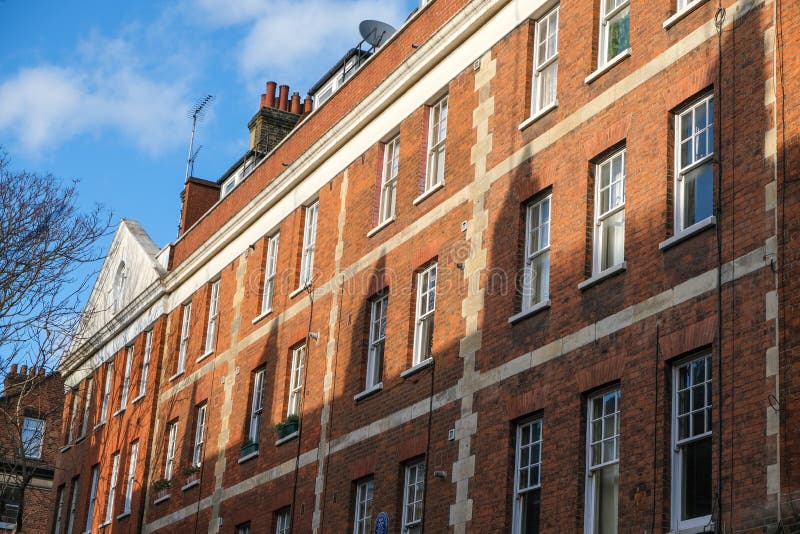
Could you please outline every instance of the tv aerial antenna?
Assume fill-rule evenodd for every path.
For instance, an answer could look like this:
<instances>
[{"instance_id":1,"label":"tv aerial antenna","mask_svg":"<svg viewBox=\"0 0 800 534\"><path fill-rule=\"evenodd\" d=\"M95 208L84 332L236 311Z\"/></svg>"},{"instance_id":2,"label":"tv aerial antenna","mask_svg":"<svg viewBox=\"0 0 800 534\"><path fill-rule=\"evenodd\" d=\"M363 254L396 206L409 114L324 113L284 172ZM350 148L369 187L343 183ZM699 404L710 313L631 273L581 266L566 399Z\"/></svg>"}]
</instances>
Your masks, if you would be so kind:
<instances>
[{"instance_id":1,"label":"tv aerial antenna","mask_svg":"<svg viewBox=\"0 0 800 534\"><path fill-rule=\"evenodd\" d=\"M214 96L209 94L196 102L194 106L188 111L187 116L192 119L192 127L189 150L187 158L186 175L185 179L187 182L189 177L193 170L194 162L197 155L202 147L202 144L195 153L193 150L193 144L198 121L202 121L204 118L209 105L213 102Z\"/></svg>"}]
</instances>

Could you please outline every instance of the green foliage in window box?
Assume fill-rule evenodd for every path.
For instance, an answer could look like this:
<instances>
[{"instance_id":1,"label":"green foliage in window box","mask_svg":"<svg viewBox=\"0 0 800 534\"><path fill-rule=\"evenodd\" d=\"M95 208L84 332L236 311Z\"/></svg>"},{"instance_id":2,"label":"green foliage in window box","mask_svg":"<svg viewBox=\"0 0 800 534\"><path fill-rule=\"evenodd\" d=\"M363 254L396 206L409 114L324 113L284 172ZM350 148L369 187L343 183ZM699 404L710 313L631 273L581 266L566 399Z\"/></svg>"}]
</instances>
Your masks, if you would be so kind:
<instances>
[{"instance_id":1,"label":"green foliage in window box","mask_svg":"<svg viewBox=\"0 0 800 534\"><path fill-rule=\"evenodd\" d=\"M297 431L299 427L299 417L295 414L293 414L288 416L285 420L275 425L275 430L280 438L285 437Z\"/></svg>"}]
</instances>

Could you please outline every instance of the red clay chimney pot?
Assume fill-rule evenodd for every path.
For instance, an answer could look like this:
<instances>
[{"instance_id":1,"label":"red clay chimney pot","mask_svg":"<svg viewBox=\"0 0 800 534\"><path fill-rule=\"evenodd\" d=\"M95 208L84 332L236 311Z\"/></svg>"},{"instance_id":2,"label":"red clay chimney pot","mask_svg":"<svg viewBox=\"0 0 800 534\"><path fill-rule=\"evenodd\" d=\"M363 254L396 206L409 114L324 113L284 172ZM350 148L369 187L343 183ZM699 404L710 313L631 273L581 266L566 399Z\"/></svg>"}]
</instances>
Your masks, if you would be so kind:
<instances>
[{"instance_id":1,"label":"red clay chimney pot","mask_svg":"<svg viewBox=\"0 0 800 534\"><path fill-rule=\"evenodd\" d=\"M20 374L24 374L23 375L27 374L27 365L22 365L20 370Z\"/></svg>"},{"instance_id":2,"label":"red clay chimney pot","mask_svg":"<svg viewBox=\"0 0 800 534\"><path fill-rule=\"evenodd\" d=\"M292 94L291 101L291 107L290 112L296 114L301 114L301 108L300 97L299 93L296 92Z\"/></svg>"},{"instance_id":3,"label":"red clay chimney pot","mask_svg":"<svg viewBox=\"0 0 800 534\"><path fill-rule=\"evenodd\" d=\"M264 103L262 107L274 107L275 97L276 82L272 81L266 82L266 90L265 99Z\"/></svg>"},{"instance_id":4,"label":"red clay chimney pot","mask_svg":"<svg viewBox=\"0 0 800 534\"><path fill-rule=\"evenodd\" d=\"M313 109L313 101L311 97L310 96L306 96L304 101L304 105L303 114L310 114Z\"/></svg>"},{"instance_id":5,"label":"red clay chimney pot","mask_svg":"<svg viewBox=\"0 0 800 534\"><path fill-rule=\"evenodd\" d=\"M18 365L16 364L12 364L10 367L10 374L17 374L18 369Z\"/></svg>"},{"instance_id":6,"label":"red clay chimney pot","mask_svg":"<svg viewBox=\"0 0 800 534\"><path fill-rule=\"evenodd\" d=\"M279 99L278 108L285 111L289 110L288 106L289 86L284 84L279 86Z\"/></svg>"}]
</instances>

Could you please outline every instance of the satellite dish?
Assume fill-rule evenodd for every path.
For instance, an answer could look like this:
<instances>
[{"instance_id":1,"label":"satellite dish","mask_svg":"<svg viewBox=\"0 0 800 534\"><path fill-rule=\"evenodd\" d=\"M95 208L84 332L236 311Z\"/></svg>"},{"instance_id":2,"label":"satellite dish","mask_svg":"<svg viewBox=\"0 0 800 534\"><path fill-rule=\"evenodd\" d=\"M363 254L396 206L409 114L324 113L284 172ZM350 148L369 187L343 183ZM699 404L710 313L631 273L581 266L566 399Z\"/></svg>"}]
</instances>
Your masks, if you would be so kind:
<instances>
[{"instance_id":1,"label":"satellite dish","mask_svg":"<svg viewBox=\"0 0 800 534\"><path fill-rule=\"evenodd\" d=\"M378 47L390 37L395 32L395 28L388 24L377 20L364 20L359 25L359 30L361 35L365 41L374 47Z\"/></svg>"}]
</instances>

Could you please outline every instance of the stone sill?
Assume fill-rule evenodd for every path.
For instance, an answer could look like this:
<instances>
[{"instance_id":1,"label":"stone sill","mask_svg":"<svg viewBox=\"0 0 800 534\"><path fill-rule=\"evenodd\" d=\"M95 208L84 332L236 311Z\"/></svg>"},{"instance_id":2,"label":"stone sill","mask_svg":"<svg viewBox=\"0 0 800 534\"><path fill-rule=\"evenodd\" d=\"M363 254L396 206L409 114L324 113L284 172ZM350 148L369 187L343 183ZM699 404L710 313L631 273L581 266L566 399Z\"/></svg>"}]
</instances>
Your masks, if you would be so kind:
<instances>
[{"instance_id":1,"label":"stone sill","mask_svg":"<svg viewBox=\"0 0 800 534\"><path fill-rule=\"evenodd\" d=\"M434 361L432 357L430 357L425 360L400 373L400 377L404 379L433 365Z\"/></svg>"},{"instance_id":2,"label":"stone sill","mask_svg":"<svg viewBox=\"0 0 800 534\"><path fill-rule=\"evenodd\" d=\"M370 238L395 221L395 216L392 217L383 222L379 224L369 231L366 235L367 238Z\"/></svg>"},{"instance_id":3,"label":"stone sill","mask_svg":"<svg viewBox=\"0 0 800 534\"><path fill-rule=\"evenodd\" d=\"M242 464L260 455L258 450L255 451L245 456L239 458L237 461L238 464Z\"/></svg>"},{"instance_id":4,"label":"stone sill","mask_svg":"<svg viewBox=\"0 0 800 534\"><path fill-rule=\"evenodd\" d=\"M354 395L353 399L357 402L369 397L379 392L383 389L383 383L379 382L371 387Z\"/></svg>"},{"instance_id":5,"label":"stone sill","mask_svg":"<svg viewBox=\"0 0 800 534\"><path fill-rule=\"evenodd\" d=\"M93 429L95 431L99 429L105 425L105 421L102 421L94 426Z\"/></svg>"},{"instance_id":6,"label":"stone sill","mask_svg":"<svg viewBox=\"0 0 800 534\"><path fill-rule=\"evenodd\" d=\"M681 11L671 16L664 21L663 26L664 29L667 30L696 9L707 2L707 0L697 0L692 3Z\"/></svg>"},{"instance_id":7,"label":"stone sill","mask_svg":"<svg viewBox=\"0 0 800 534\"><path fill-rule=\"evenodd\" d=\"M579 290L584 290L593 286L606 279L625 271L627 267L627 262L623 261L623 262L607 269L581 282L578 286Z\"/></svg>"},{"instance_id":8,"label":"stone sill","mask_svg":"<svg viewBox=\"0 0 800 534\"><path fill-rule=\"evenodd\" d=\"M119 409L112 414L113 417L116 417L124 413L126 409L127 408L123 407Z\"/></svg>"},{"instance_id":9,"label":"stone sill","mask_svg":"<svg viewBox=\"0 0 800 534\"><path fill-rule=\"evenodd\" d=\"M416 198L412 201L412 205L418 205L426 199L431 196L437 191L444 188L444 182L440 182L421 194Z\"/></svg>"},{"instance_id":10,"label":"stone sill","mask_svg":"<svg viewBox=\"0 0 800 534\"><path fill-rule=\"evenodd\" d=\"M257 316L252 320L252 324L256 324L257 323L272 313L272 308L270 308Z\"/></svg>"},{"instance_id":11,"label":"stone sill","mask_svg":"<svg viewBox=\"0 0 800 534\"><path fill-rule=\"evenodd\" d=\"M557 99L555 102L540 110L521 123L518 127L520 131L525 129L532 124L553 110L557 108L558 103Z\"/></svg>"},{"instance_id":12,"label":"stone sill","mask_svg":"<svg viewBox=\"0 0 800 534\"><path fill-rule=\"evenodd\" d=\"M201 480L197 479L186 484L181 488L184 492L196 486L199 486Z\"/></svg>"},{"instance_id":13,"label":"stone sill","mask_svg":"<svg viewBox=\"0 0 800 534\"><path fill-rule=\"evenodd\" d=\"M617 54L617 55L601 67L597 69L585 78L584 82L586 85L590 84L598 78L631 55L631 47Z\"/></svg>"},{"instance_id":14,"label":"stone sill","mask_svg":"<svg viewBox=\"0 0 800 534\"><path fill-rule=\"evenodd\" d=\"M131 404L135 404L139 402L144 399L146 395L139 395L131 401Z\"/></svg>"},{"instance_id":15,"label":"stone sill","mask_svg":"<svg viewBox=\"0 0 800 534\"><path fill-rule=\"evenodd\" d=\"M67 444L59 449L60 454L61 453L64 453L71 449L73 446L73 444Z\"/></svg>"},{"instance_id":16,"label":"stone sill","mask_svg":"<svg viewBox=\"0 0 800 534\"><path fill-rule=\"evenodd\" d=\"M171 495L169 494L154 500L153 503L155 505L159 504L168 500L169 500Z\"/></svg>"},{"instance_id":17,"label":"stone sill","mask_svg":"<svg viewBox=\"0 0 800 534\"><path fill-rule=\"evenodd\" d=\"M211 350L206 352L198 358L196 359L196 363L199 363L213 354L214 354L214 350L213 349Z\"/></svg>"},{"instance_id":18,"label":"stone sill","mask_svg":"<svg viewBox=\"0 0 800 534\"><path fill-rule=\"evenodd\" d=\"M181 370L173 375L167 380L171 382L174 381L180 377L185 373L185 370Z\"/></svg>"},{"instance_id":19,"label":"stone sill","mask_svg":"<svg viewBox=\"0 0 800 534\"><path fill-rule=\"evenodd\" d=\"M298 288L291 293L289 294L289 298L292 299L308 289L311 285L307 283Z\"/></svg>"},{"instance_id":20,"label":"stone sill","mask_svg":"<svg viewBox=\"0 0 800 534\"><path fill-rule=\"evenodd\" d=\"M299 430L298 430L279 439L275 442L275 446L279 446L298 437L299 435Z\"/></svg>"},{"instance_id":21,"label":"stone sill","mask_svg":"<svg viewBox=\"0 0 800 534\"><path fill-rule=\"evenodd\" d=\"M130 511L126 511L117 516L117 520L120 520L128 517L132 514L131 513Z\"/></svg>"},{"instance_id":22,"label":"stone sill","mask_svg":"<svg viewBox=\"0 0 800 534\"><path fill-rule=\"evenodd\" d=\"M524 319L534 315L542 311L550 308L551 302L548 298L548 300L540 302L533 306L529 309L518 313L509 317L508 321L510 324L514 324Z\"/></svg>"},{"instance_id":23,"label":"stone sill","mask_svg":"<svg viewBox=\"0 0 800 534\"><path fill-rule=\"evenodd\" d=\"M715 226L716 222L716 218L712 216L694 224L662 242L658 244L659 249L663 251L668 249L678 244L711 227Z\"/></svg>"}]
</instances>

